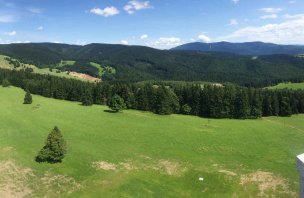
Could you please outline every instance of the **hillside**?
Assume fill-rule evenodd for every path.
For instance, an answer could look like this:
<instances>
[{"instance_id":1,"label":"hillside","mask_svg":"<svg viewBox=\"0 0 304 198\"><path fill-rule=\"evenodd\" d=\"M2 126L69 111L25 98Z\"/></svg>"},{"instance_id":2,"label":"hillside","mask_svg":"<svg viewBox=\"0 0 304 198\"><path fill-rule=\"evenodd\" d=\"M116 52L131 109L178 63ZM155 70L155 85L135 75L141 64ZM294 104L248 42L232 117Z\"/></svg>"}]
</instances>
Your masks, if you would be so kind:
<instances>
[{"instance_id":1,"label":"hillside","mask_svg":"<svg viewBox=\"0 0 304 198\"><path fill-rule=\"evenodd\" d=\"M275 82L304 79L304 59L298 56L282 55L274 55L253 57L251 56L242 56L228 53L200 52L188 51L190 52L161 50L140 46L132 46L101 44L91 44L83 46L47 43L31 43L29 44L18 44L0 45L0 53L19 60L24 63L33 64L41 68L57 68L61 62L70 60L83 63L72 67L68 64L68 69L73 71L86 73L95 76L99 76L100 71L89 63L92 62L101 65L102 69L108 68L116 73L110 72L106 73L101 77L106 80L122 80L131 81L154 80L201 81L220 82L228 82L237 83L243 85L255 85L266 84L270 82ZM65 71L63 66L62 70Z\"/></svg>"},{"instance_id":2,"label":"hillside","mask_svg":"<svg viewBox=\"0 0 304 198\"><path fill-rule=\"evenodd\" d=\"M130 110L115 114L106 112L107 107L103 106L84 107L75 102L68 102L33 95L34 104L28 106L23 104L24 91L15 87L5 88L0 87L0 108L3 110L0 115L0 191L0 197L19 197L23 196L40 197L44 196L53 197L96 197L101 195L107 197L232 197L236 194L240 197L295 197L298 191L298 175L295 164L295 156L303 151L304 132L303 123L304 116L300 115L289 118L281 118L273 117L256 120L238 120L226 119L218 120L176 115L162 116L144 112ZM42 146L47 135L55 125L59 126L67 143L68 151L66 158L59 164L40 164L34 161L34 157ZM199 177L205 178L199 182Z\"/></svg>"},{"instance_id":3,"label":"hillside","mask_svg":"<svg viewBox=\"0 0 304 198\"><path fill-rule=\"evenodd\" d=\"M277 85L269 87L266 88L271 89L287 89L285 88L290 89L296 90L299 89L304 89L304 83L293 83L287 82L289 83L280 83Z\"/></svg>"},{"instance_id":4,"label":"hillside","mask_svg":"<svg viewBox=\"0 0 304 198\"><path fill-rule=\"evenodd\" d=\"M189 43L175 47L171 50L193 51L212 52L224 52L233 53L241 55L245 55L258 56L263 55L284 54L292 55L303 54L304 52L304 46L296 45L281 45L270 43L256 42L234 43L227 42L205 43L199 42L195 42L193 43Z\"/></svg>"}]
</instances>

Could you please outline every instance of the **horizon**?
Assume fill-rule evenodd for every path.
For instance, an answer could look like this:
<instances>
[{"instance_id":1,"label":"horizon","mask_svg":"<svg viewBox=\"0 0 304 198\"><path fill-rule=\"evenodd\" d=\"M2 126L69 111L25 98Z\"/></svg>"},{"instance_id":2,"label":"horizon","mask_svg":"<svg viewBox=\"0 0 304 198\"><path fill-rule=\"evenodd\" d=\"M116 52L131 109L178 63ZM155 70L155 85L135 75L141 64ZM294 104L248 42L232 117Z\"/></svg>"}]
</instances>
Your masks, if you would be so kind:
<instances>
[{"instance_id":1,"label":"horizon","mask_svg":"<svg viewBox=\"0 0 304 198\"><path fill-rule=\"evenodd\" d=\"M0 44L19 43L40 43L44 42L83 45L92 43L119 44L135 46L146 46L158 49L169 49L186 43L199 42L207 43L222 42L238 43L249 42L259 42L289 45L304 45L304 2L292 0L268 0L261 2L251 2L247 0L229 0L207 1L203 3L197 0L186 1L182 0L169 0L165 2L157 0L123 0L118 2L112 0L80 1L75 4L70 0L54 1L48 0L42 1L32 0L28 1L18 0L0 0L0 23L1 27L0 34Z\"/></svg>"}]
</instances>

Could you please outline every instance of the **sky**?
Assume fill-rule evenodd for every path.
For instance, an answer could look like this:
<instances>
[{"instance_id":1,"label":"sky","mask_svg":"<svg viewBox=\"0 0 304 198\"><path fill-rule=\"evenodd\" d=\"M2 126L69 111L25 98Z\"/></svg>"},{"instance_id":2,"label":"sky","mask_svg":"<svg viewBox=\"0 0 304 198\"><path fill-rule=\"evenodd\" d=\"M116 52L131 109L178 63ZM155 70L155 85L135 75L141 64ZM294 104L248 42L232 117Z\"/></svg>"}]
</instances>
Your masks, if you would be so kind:
<instances>
[{"instance_id":1,"label":"sky","mask_svg":"<svg viewBox=\"0 0 304 198\"><path fill-rule=\"evenodd\" d=\"M217 42L221 41L238 42L261 41L282 44L304 44L304 0L148 0L27 0L0 0L0 43L54 42L83 45L91 43L106 43L130 45L143 45L161 49L166 49L190 42Z\"/></svg>"}]
</instances>

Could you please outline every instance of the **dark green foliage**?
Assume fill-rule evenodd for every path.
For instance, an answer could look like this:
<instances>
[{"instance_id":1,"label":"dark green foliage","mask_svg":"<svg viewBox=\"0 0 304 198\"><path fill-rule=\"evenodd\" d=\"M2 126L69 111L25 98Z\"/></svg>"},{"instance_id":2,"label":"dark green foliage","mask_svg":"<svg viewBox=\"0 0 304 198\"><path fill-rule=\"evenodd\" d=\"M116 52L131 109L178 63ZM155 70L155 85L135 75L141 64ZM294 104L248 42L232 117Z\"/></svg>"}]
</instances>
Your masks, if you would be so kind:
<instances>
[{"instance_id":1,"label":"dark green foliage","mask_svg":"<svg viewBox=\"0 0 304 198\"><path fill-rule=\"evenodd\" d=\"M32 98L31 94L27 88L26 93L24 99L23 105L24 104L32 104Z\"/></svg>"},{"instance_id":2,"label":"dark green foliage","mask_svg":"<svg viewBox=\"0 0 304 198\"><path fill-rule=\"evenodd\" d=\"M7 80L6 78L2 80L2 86L5 87L9 87L11 85L9 81L8 82L8 78Z\"/></svg>"},{"instance_id":3,"label":"dark green foliage","mask_svg":"<svg viewBox=\"0 0 304 198\"><path fill-rule=\"evenodd\" d=\"M45 143L45 146L41 149L36 157L36 161L39 162L57 163L63 161L61 160L65 157L66 151L66 144L65 140L64 140L60 130L59 131L58 127L55 127L48 136Z\"/></svg>"},{"instance_id":4,"label":"dark green foliage","mask_svg":"<svg viewBox=\"0 0 304 198\"><path fill-rule=\"evenodd\" d=\"M126 105L123 99L123 98L116 94L115 95L114 94L110 100L109 100L108 104L109 108L116 112L123 111L121 110L126 109Z\"/></svg>"},{"instance_id":5,"label":"dark green foliage","mask_svg":"<svg viewBox=\"0 0 304 198\"><path fill-rule=\"evenodd\" d=\"M61 44L41 43L20 44L0 45L0 54L7 55L24 63L28 63L33 64L39 67L49 67L56 68L61 60L77 60L74 66L63 67L63 69L87 73L94 76L98 76L98 69L89 65L88 62L95 62L102 65L112 67L117 71L114 75L107 71L107 68L102 80L119 80L130 81L153 80L179 80L194 81L231 82L247 86L258 86L285 81L295 81L304 80L304 59L289 55L278 55L260 56L254 60L251 56L243 56L232 54L212 52L204 53L193 51L174 51L153 49L148 47L99 44L92 44L80 46ZM198 109L194 107L192 110L194 114L199 114Z\"/></svg>"},{"instance_id":6,"label":"dark green foliage","mask_svg":"<svg viewBox=\"0 0 304 198\"><path fill-rule=\"evenodd\" d=\"M182 106L181 111L182 114L189 115L191 112L191 107L187 104L186 104Z\"/></svg>"},{"instance_id":7,"label":"dark green foliage","mask_svg":"<svg viewBox=\"0 0 304 198\"><path fill-rule=\"evenodd\" d=\"M20 71L0 69L0 82L6 79L12 83L12 85L28 89L31 93L48 97L73 101L79 101L84 103L84 105L94 104L113 104L115 112L125 108L143 110L165 115L175 113L188 114L190 108L190 115L196 115L209 118L236 118L240 119L253 118L258 118L262 116L288 116L293 114L304 113L304 90L273 90L250 88L241 87L229 84L225 84L222 86L208 84L203 86L201 84L185 83L163 82L129 83L122 82L110 83L105 82L101 83L89 83L77 80L37 74ZM113 95L122 99L116 99L114 104L111 100Z\"/></svg>"},{"instance_id":8,"label":"dark green foliage","mask_svg":"<svg viewBox=\"0 0 304 198\"><path fill-rule=\"evenodd\" d=\"M88 90L85 90L82 95L81 101L83 106L91 106L93 105L93 101L92 92Z\"/></svg>"}]
</instances>

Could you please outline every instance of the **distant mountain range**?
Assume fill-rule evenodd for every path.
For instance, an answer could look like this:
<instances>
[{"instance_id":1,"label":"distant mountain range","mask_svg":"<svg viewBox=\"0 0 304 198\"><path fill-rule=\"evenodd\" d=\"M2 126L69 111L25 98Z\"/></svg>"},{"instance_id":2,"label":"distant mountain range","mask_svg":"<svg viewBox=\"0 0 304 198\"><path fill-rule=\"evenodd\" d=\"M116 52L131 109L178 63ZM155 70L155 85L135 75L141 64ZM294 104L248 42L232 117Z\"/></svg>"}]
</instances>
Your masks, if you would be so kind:
<instances>
[{"instance_id":1,"label":"distant mountain range","mask_svg":"<svg viewBox=\"0 0 304 198\"><path fill-rule=\"evenodd\" d=\"M231 53L221 52L204 52L197 50L179 50L181 47L174 50L160 50L142 46L134 46L103 44L96 43L83 46L51 43L28 43L26 44L7 44L0 45L0 54L6 55L19 60L24 63L29 63L41 68L55 68L63 60L71 60L84 63L92 62L97 63L105 68L109 66L117 71L111 79L127 81L158 80L199 81L226 82L236 83L242 85L246 84L257 85L265 83L292 80L304 80L304 56L283 55L245 56ZM269 48L260 46L274 46L270 44L255 43L258 47L253 49L254 43L246 43L244 46L251 45L253 55L264 54L270 53ZM78 64L70 69L85 73L89 70L96 71L89 64L85 65ZM205 44L197 43L198 46L209 46L209 49L214 49L212 44ZM302 52L299 50L289 51L289 54L297 54ZM249 54L244 50L238 49L239 54ZM217 43L220 45L231 45L226 43ZM228 51L228 47L224 49ZM283 47L280 52L284 49Z\"/></svg>"},{"instance_id":2,"label":"distant mountain range","mask_svg":"<svg viewBox=\"0 0 304 198\"><path fill-rule=\"evenodd\" d=\"M271 43L255 42L235 43L225 42L207 43L197 42L193 42L195 43L190 43L178 46L170 50L188 51L192 51L213 52L224 52L237 54L242 55L257 55L255 56L261 55L284 54L293 55L300 54L304 54L304 46L298 45L280 45Z\"/></svg>"}]
</instances>

